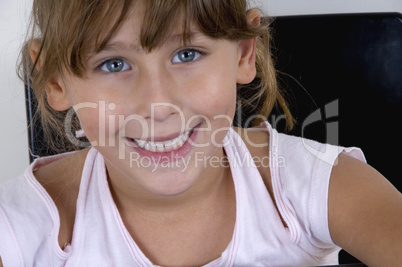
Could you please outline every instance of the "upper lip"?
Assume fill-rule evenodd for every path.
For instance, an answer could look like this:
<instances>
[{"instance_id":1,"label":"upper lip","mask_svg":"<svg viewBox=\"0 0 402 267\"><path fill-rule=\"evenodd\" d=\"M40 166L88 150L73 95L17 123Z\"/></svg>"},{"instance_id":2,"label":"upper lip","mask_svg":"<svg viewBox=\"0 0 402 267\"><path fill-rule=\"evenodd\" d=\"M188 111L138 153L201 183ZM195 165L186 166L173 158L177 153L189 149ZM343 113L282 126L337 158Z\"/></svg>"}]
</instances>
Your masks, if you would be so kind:
<instances>
[{"instance_id":1,"label":"upper lip","mask_svg":"<svg viewBox=\"0 0 402 267\"><path fill-rule=\"evenodd\" d=\"M190 131L193 131L198 125L197 126L186 130L182 132L178 132L163 136L159 136L147 137L146 139L142 138L132 138L132 139L145 141L150 142L163 142L172 140Z\"/></svg>"},{"instance_id":2,"label":"upper lip","mask_svg":"<svg viewBox=\"0 0 402 267\"><path fill-rule=\"evenodd\" d=\"M135 140L140 140L150 142L148 141L157 142L163 142L175 139L176 138L179 136L180 136L187 132L186 130L185 132L181 133L176 133L164 136L163 137L161 136L150 137L146 139L137 139Z\"/></svg>"}]
</instances>

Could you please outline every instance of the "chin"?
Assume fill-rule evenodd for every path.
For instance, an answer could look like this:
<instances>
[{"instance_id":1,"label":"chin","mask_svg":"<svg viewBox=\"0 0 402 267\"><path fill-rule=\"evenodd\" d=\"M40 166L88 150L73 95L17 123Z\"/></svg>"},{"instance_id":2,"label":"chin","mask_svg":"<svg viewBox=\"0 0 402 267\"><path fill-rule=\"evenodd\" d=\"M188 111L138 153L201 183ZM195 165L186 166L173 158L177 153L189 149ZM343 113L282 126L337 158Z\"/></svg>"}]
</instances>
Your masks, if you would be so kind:
<instances>
[{"instance_id":1,"label":"chin","mask_svg":"<svg viewBox=\"0 0 402 267\"><path fill-rule=\"evenodd\" d=\"M148 191L153 194L160 196L167 197L171 197L181 195L190 190L195 183L196 182L184 175L181 177L176 177L179 175L170 174L174 177L168 177L171 175L165 175L161 174L161 177L156 178L150 178L155 180L152 182L154 183L146 185Z\"/></svg>"}]
</instances>

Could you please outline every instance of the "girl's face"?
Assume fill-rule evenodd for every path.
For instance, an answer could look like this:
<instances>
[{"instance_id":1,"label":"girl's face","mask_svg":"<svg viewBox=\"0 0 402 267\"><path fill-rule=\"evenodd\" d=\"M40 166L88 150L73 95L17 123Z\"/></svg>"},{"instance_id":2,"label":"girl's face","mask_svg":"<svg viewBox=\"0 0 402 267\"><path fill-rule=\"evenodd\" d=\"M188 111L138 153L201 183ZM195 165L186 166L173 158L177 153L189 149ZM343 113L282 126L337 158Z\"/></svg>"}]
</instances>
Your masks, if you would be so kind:
<instances>
[{"instance_id":1,"label":"girl's face","mask_svg":"<svg viewBox=\"0 0 402 267\"><path fill-rule=\"evenodd\" d=\"M103 50L91 56L87 62L87 76L83 79L65 73L59 83L65 95L65 100L74 107L86 135L93 145L104 157L110 177L119 177L150 193L161 195L177 195L189 189L202 177L212 175L222 167L224 154L222 146L223 139L231 125L236 105L236 83L248 83L255 77L254 56L255 40L239 41L218 40L209 38L193 27L191 42L185 47L182 42L181 26L171 33L166 43L148 53L142 49L139 40L141 21L141 9L135 9Z\"/></svg>"}]
</instances>

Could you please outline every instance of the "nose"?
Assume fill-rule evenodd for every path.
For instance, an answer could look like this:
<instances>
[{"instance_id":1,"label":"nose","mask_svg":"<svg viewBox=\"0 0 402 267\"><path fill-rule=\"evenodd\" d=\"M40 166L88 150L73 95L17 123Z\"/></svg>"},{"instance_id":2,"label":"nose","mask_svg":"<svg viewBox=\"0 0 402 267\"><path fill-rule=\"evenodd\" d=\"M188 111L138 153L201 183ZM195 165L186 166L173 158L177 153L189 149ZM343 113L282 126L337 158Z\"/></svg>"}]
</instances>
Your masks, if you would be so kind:
<instances>
[{"instance_id":1,"label":"nose","mask_svg":"<svg viewBox=\"0 0 402 267\"><path fill-rule=\"evenodd\" d=\"M178 115L181 111L178 105L179 91L178 85L173 76L165 67L154 67L152 68L143 69L139 74L139 80L138 87L134 90L139 90L140 94L140 100L136 103L139 103L139 109L144 118L157 122L167 121L171 116Z\"/></svg>"}]
</instances>

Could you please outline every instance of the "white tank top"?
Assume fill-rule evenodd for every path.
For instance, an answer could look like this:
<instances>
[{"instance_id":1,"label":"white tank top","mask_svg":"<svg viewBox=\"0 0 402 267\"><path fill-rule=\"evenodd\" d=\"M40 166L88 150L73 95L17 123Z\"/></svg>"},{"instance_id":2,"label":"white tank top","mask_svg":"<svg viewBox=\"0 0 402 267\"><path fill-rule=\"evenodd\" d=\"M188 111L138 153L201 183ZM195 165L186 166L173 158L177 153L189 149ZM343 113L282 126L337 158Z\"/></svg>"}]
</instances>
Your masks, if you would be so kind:
<instances>
[{"instance_id":1,"label":"white tank top","mask_svg":"<svg viewBox=\"0 0 402 267\"><path fill-rule=\"evenodd\" d=\"M205 266L306 266L330 264L337 264L339 248L333 242L329 233L327 208L329 179L333 165L339 153L343 152L364 161L364 157L359 149L338 147L277 133L268 123L260 125L270 133L270 151L260 164L270 164L272 184L279 215L249 152L242 140L234 130L230 129L224 140L224 147L230 163L236 194L236 223L231 241L221 257ZM72 243L63 250L58 246L58 234L60 223L57 209L52 199L32 174L35 169L66 156L67 154L38 159L28 168L24 175L0 187L0 256L5 267L42 266L58 267L63 266L154 266L145 256L130 235L124 225L113 199L108 185L103 157L96 149L92 147L87 156L83 172L77 204L77 209ZM288 228L283 227L280 214L285 221Z\"/></svg>"}]
</instances>

